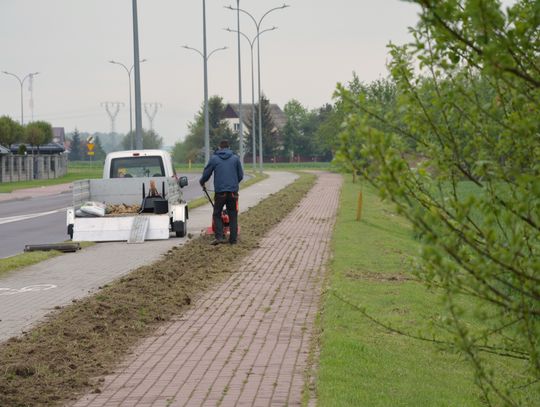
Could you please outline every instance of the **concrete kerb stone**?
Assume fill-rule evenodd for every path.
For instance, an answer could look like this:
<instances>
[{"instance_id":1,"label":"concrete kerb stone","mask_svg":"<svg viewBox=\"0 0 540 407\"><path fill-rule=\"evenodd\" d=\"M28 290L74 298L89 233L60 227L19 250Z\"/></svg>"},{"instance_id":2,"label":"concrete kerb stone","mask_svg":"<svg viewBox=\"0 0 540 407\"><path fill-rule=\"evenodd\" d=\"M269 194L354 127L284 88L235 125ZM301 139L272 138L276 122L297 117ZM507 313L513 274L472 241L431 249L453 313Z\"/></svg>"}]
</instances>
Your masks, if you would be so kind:
<instances>
[{"instance_id":1,"label":"concrete kerb stone","mask_svg":"<svg viewBox=\"0 0 540 407\"><path fill-rule=\"evenodd\" d=\"M0 277L0 341L16 336L28 329L56 307L70 304L72 300L82 298L94 292L107 283L122 276L139 267L159 260L162 255L175 246L184 244L188 238L172 238L168 240L148 241L143 244L131 245L124 242L99 243L78 252L56 257L14 272L5 274ZM241 190L240 195L240 212L244 211L255 205L267 196L280 190L294 181L299 176L288 172L269 172L268 178ZM196 237L211 224L211 215L212 211L210 203L190 211L188 223L188 233Z\"/></svg>"}]
</instances>

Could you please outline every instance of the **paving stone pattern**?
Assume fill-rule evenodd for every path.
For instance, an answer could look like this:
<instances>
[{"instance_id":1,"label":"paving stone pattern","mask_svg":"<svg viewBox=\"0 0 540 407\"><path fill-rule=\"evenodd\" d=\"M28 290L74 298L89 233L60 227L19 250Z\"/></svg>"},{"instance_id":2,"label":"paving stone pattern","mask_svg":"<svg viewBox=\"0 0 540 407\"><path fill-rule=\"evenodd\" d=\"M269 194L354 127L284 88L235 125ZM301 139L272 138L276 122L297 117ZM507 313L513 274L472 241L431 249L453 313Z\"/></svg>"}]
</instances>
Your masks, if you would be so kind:
<instances>
[{"instance_id":1,"label":"paving stone pattern","mask_svg":"<svg viewBox=\"0 0 540 407\"><path fill-rule=\"evenodd\" d=\"M265 237L260 246L249 255L240 269L226 281L201 297L190 310L145 340L116 372L106 378L101 393L86 395L76 403L77 407L92 406L300 406L310 341L325 267L329 253L329 243L333 229L341 185L340 175L322 173L314 187L297 208Z\"/></svg>"}]
</instances>

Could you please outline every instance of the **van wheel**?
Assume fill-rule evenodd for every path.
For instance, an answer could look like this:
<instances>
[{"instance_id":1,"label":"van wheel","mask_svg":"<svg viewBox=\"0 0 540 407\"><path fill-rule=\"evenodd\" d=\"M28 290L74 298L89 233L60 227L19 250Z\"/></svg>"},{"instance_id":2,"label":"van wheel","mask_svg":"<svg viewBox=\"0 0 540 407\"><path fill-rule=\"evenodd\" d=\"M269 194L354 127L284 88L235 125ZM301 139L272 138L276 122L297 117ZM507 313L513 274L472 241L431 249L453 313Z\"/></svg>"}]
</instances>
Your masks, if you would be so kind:
<instances>
[{"instance_id":1,"label":"van wheel","mask_svg":"<svg viewBox=\"0 0 540 407\"><path fill-rule=\"evenodd\" d=\"M173 222L173 230L175 231L176 235L176 237L185 237L186 235L186 223L182 221L177 221Z\"/></svg>"}]
</instances>

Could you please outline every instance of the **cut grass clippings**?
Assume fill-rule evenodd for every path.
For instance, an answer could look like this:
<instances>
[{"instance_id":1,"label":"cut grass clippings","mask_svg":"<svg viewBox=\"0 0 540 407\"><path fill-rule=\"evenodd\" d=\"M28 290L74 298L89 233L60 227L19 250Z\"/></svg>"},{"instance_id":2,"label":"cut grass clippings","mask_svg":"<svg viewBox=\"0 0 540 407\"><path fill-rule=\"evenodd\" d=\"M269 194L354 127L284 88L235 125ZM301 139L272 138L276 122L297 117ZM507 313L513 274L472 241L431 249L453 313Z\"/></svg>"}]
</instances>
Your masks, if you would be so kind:
<instances>
[{"instance_id":1,"label":"cut grass clippings","mask_svg":"<svg viewBox=\"0 0 540 407\"><path fill-rule=\"evenodd\" d=\"M139 340L151 334L162 323L183 312L196 296L204 290L237 270L242 259L255 248L262 237L294 208L311 188L317 178L311 174L302 174L295 182L276 194L271 195L256 206L239 216L242 232L238 245L209 246L210 236L202 237L188 242L183 246L174 248L157 263L140 268L104 287L97 293L55 312L43 323L37 326L21 337L8 340L0 345L0 406L50 406L64 404L88 390L99 391L100 378L110 372Z\"/></svg>"}]
</instances>

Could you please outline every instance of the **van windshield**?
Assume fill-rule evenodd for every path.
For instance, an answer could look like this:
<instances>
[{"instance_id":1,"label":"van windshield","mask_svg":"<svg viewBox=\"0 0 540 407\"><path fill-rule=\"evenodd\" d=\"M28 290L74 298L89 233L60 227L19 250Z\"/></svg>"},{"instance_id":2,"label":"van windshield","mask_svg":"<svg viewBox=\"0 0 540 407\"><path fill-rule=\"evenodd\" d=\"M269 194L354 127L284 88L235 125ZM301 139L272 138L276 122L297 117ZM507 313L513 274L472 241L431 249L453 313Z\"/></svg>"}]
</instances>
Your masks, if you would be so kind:
<instances>
[{"instance_id":1,"label":"van windshield","mask_svg":"<svg viewBox=\"0 0 540 407\"><path fill-rule=\"evenodd\" d=\"M163 162L161 156L139 156L137 157L128 157L116 158L111 160L110 174L110 178L135 177L160 177L165 175Z\"/></svg>"}]
</instances>

